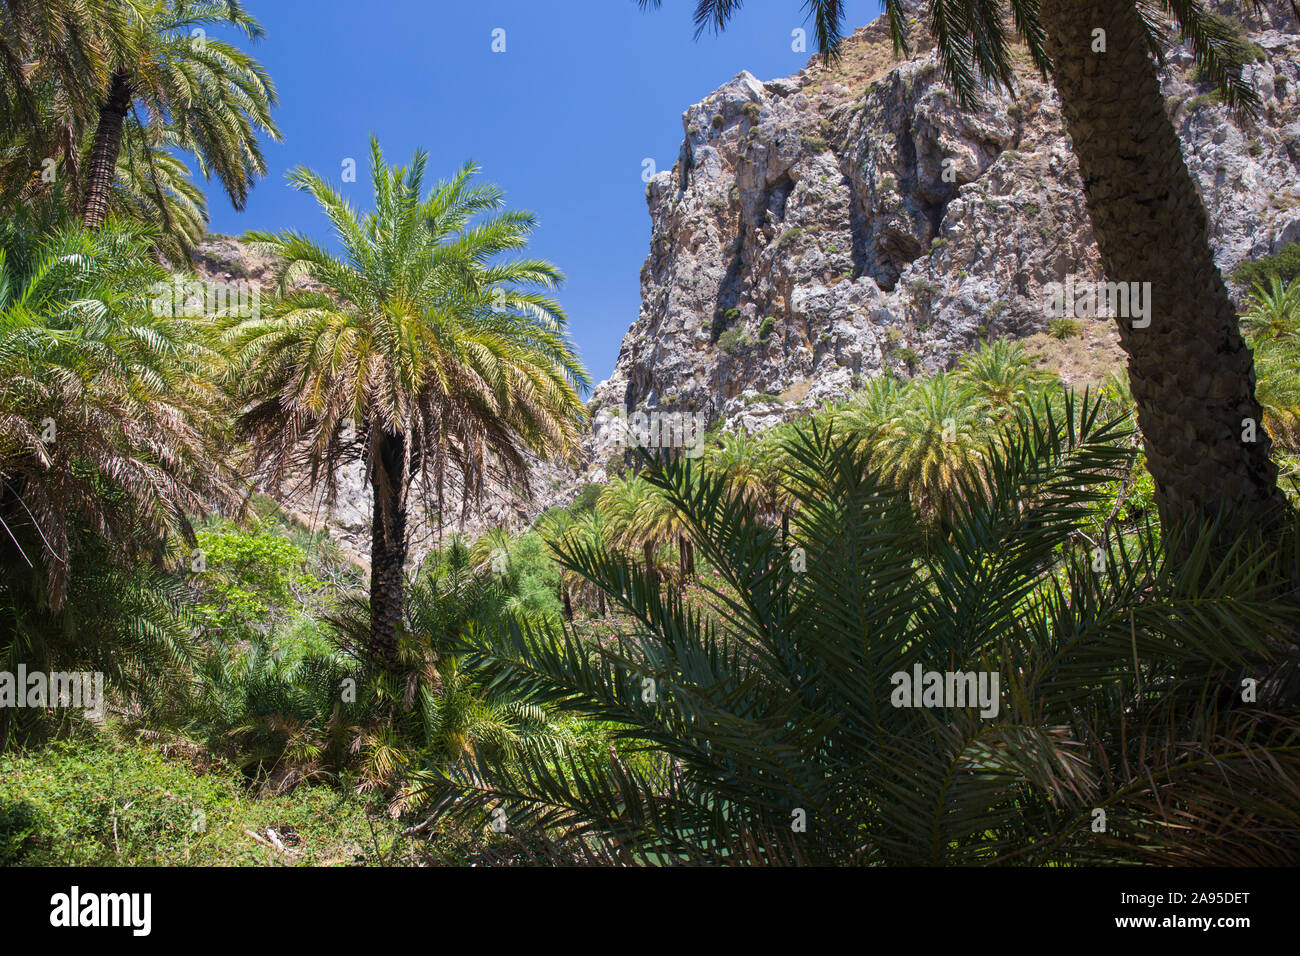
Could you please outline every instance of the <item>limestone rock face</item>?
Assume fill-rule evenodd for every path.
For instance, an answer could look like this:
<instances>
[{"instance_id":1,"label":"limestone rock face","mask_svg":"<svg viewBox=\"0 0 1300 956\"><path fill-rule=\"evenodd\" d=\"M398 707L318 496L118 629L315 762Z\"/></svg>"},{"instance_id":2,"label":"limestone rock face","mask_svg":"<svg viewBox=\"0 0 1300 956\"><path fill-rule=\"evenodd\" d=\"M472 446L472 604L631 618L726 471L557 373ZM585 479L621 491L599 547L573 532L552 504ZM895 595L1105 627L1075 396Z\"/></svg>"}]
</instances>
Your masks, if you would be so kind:
<instances>
[{"instance_id":1,"label":"limestone rock face","mask_svg":"<svg viewBox=\"0 0 1300 956\"><path fill-rule=\"evenodd\" d=\"M683 113L683 143L675 168L654 175L645 192L651 221L650 250L641 272L641 309L623 341L613 374L597 387L589 407L595 417L612 410L696 414L730 428L761 429L834 399L885 371L907 376L951 367L983 338L1021 337L1069 382L1097 380L1123 363L1112 319L1082 319L1080 336L1063 342L1047 337L1050 282L1103 280L1073 153L1053 88L1022 63L1013 94L986 93L974 111L958 108L918 25L912 60L895 60L887 27L882 18L852 34L838 63L825 65L815 58L793 77L763 82L745 71ZM1300 238L1300 29L1287 3L1272 2L1249 14L1228 3L1212 5L1243 22L1255 49L1245 74L1262 100L1257 119L1238 120L1199 83L1186 48L1173 49L1162 72L1167 107L1210 215L1216 260L1223 271ZM584 483L605 478L611 446L593 436L588 459L577 471L538 464L531 503L503 490L482 510L448 527L474 534L496 523L522 528L544 508L567 501ZM333 513L360 546L368 523L368 495L349 476L348 497ZM240 251L223 246L212 257L224 261Z\"/></svg>"},{"instance_id":2,"label":"limestone rock face","mask_svg":"<svg viewBox=\"0 0 1300 956\"><path fill-rule=\"evenodd\" d=\"M740 427L757 428L809 409L884 371L905 374L949 368L984 337L1028 337L1069 382L1096 378L1123 362L1107 320L1084 321L1082 341L1068 349L1046 339L1050 282L1103 280L1072 150L1053 88L1027 68L1020 71L1014 94L986 94L975 111L960 109L942 81L934 54L923 47L908 62L895 61L885 23L879 20L850 37L841 63L825 67L816 60L794 77L765 83L744 72L683 114L684 140L678 164L650 182L651 251L642 271L642 310L624 340L615 371L596 391L596 408L692 409ZM1244 21L1257 57L1244 71L1263 101L1257 121L1239 122L1197 83L1188 50L1174 49L1162 76L1169 110L1210 215L1216 260L1223 271L1300 238L1300 90L1300 29L1286 4L1270 4Z\"/></svg>"}]
</instances>

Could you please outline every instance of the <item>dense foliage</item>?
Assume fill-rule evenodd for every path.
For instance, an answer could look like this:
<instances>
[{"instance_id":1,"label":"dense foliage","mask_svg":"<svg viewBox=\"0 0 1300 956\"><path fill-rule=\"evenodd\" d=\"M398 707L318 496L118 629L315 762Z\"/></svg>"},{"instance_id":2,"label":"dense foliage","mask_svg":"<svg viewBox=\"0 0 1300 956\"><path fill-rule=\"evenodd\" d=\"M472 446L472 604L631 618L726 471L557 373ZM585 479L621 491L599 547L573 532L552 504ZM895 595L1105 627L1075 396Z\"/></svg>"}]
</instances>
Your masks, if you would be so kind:
<instances>
[{"instance_id":1,"label":"dense foliage","mask_svg":"<svg viewBox=\"0 0 1300 956\"><path fill-rule=\"evenodd\" d=\"M0 865L578 862L620 864L1263 864L1300 859L1300 532L1291 513L1266 528L1239 519L1165 524L1127 376L1071 391L1019 343L988 341L944 372L872 379L849 397L755 434L715 421L699 458L631 451L529 527L499 525L471 541L448 535L412 554L407 520L471 512L492 484L527 485L533 456L571 460L585 447L587 375L568 336L557 267L526 253L536 222L467 165L426 189L426 154L393 168L372 142L373 211L358 211L318 174L298 168L289 182L315 199L340 251L294 230L247 237L277 261L261 310L159 307L160 291L191 280L187 253L206 228L206 200L181 156L191 155L240 207L265 167L258 136L276 137L271 79L246 51L193 30L221 26L256 41L262 30L239 2L0 1L0 670L102 674L105 708L0 705ZM1237 270L1262 422L1292 504L1300 490L1300 283L1294 246ZM286 484L332 500L340 468L358 465L370 499L369 558L281 503ZM1231 26L1170 3L1207 79L1247 106ZM961 95L1007 72L1007 34L945 44L940 62ZM970 673L977 698L899 697L913 674ZM1016 27L1042 67L1046 42L1033 15ZM953 4L961 35L999 6ZM722 26L739 4L703 3L700 23ZM840 7L823 2L818 38L832 46Z\"/></svg>"}]
</instances>

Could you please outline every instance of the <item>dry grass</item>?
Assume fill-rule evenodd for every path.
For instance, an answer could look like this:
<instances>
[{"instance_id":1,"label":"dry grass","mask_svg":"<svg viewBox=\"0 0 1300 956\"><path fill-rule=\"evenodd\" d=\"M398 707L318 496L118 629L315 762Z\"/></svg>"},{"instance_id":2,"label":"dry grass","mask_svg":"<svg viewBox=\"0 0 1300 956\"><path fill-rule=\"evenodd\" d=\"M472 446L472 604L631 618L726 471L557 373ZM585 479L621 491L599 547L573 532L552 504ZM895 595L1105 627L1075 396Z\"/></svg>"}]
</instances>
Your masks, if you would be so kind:
<instances>
[{"instance_id":1,"label":"dry grass","mask_svg":"<svg viewBox=\"0 0 1300 956\"><path fill-rule=\"evenodd\" d=\"M811 380L802 380L792 384L792 385L780 394L779 398L782 403L796 403L803 400L807 395L811 387Z\"/></svg>"},{"instance_id":2,"label":"dry grass","mask_svg":"<svg viewBox=\"0 0 1300 956\"><path fill-rule=\"evenodd\" d=\"M1034 357L1035 367L1056 372L1068 384L1081 387L1103 383L1110 373L1121 370L1125 363L1125 356L1119 345L1119 337L1112 318L1079 318L1080 334L1066 339L1056 339L1043 332L1036 333L1021 340L1026 348Z\"/></svg>"}]
</instances>

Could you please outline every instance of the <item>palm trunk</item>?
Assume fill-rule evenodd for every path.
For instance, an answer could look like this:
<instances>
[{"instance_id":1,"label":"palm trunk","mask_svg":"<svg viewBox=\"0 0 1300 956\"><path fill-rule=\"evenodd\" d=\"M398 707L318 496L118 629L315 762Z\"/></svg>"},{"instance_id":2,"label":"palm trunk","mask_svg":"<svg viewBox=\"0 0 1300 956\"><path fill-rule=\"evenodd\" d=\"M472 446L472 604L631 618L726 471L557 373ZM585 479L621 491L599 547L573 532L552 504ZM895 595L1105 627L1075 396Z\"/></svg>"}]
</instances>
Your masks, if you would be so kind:
<instances>
[{"instance_id":1,"label":"palm trunk","mask_svg":"<svg viewBox=\"0 0 1300 956\"><path fill-rule=\"evenodd\" d=\"M97 229L103 225L108 213L109 197L114 183L125 118L131 104L132 94L129 76L123 69L113 75L105 105L101 108L92 150L82 213L84 225L90 229Z\"/></svg>"},{"instance_id":2,"label":"palm trunk","mask_svg":"<svg viewBox=\"0 0 1300 956\"><path fill-rule=\"evenodd\" d=\"M1211 253L1206 210L1183 160L1178 136L1165 111L1158 77L1132 0L1045 0L1040 11L1067 127L1072 139L1103 269L1109 282L1150 282L1150 325L1135 329L1130 318L1117 319L1161 516L1172 523L1230 509L1239 527L1249 526L1255 515L1271 514L1283 504L1255 389L1254 361L1238 330L1236 313ZM1244 420L1253 421L1257 441L1243 441ZM1093 52L1096 29L1104 30L1105 52Z\"/></svg>"},{"instance_id":3,"label":"palm trunk","mask_svg":"<svg viewBox=\"0 0 1300 956\"><path fill-rule=\"evenodd\" d=\"M406 517L402 493L405 481L405 442L401 436L384 436L380 439L371 477L373 501L372 520L370 601L371 620L370 651L373 660L393 662L397 655L397 632L403 616L404 588L403 572L406 556Z\"/></svg>"},{"instance_id":4,"label":"palm trunk","mask_svg":"<svg viewBox=\"0 0 1300 956\"><path fill-rule=\"evenodd\" d=\"M573 609L569 590L562 586L561 588L563 599L563 607L566 620L573 621Z\"/></svg>"}]
</instances>

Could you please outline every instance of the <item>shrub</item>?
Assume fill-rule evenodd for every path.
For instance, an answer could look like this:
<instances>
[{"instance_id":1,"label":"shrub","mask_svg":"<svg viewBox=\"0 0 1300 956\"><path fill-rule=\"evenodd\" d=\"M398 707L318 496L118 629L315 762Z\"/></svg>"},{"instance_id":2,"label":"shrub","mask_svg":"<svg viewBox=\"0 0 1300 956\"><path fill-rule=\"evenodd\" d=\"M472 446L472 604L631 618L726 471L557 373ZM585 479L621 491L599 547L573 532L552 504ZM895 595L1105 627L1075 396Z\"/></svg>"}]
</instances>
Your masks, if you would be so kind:
<instances>
[{"instance_id":1,"label":"shrub","mask_svg":"<svg viewBox=\"0 0 1300 956\"><path fill-rule=\"evenodd\" d=\"M219 763L200 775L183 762L140 743L121 743L103 738L82 738L55 742L38 753L0 755L0 863L45 866L262 865L289 861L308 864L353 863L371 837L365 806L323 787L299 787L291 796L255 799L245 788L241 775L232 767ZM263 835L273 827L295 854L281 856L245 834L246 828ZM395 825L376 816L374 827L394 833Z\"/></svg>"},{"instance_id":2,"label":"shrub","mask_svg":"<svg viewBox=\"0 0 1300 956\"><path fill-rule=\"evenodd\" d=\"M1057 317L1049 320L1048 327L1048 333L1052 338L1063 340L1074 337L1080 334L1080 324L1076 319L1069 317Z\"/></svg>"},{"instance_id":3,"label":"shrub","mask_svg":"<svg viewBox=\"0 0 1300 956\"><path fill-rule=\"evenodd\" d=\"M1230 276L1235 283L1250 288L1257 284L1267 288L1270 284L1270 279L1276 277L1286 284L1300 277L1300 242L1293 242L1284 246L1275 253L1254 260L1243 262L1233 269Z\"/></svg>"},{"instance_id":4,"label":"shrub","mask_svg":"<svg viewBox=\"0 0 1300 956\"><path fill-rule=\"evenodd\" d=\"M777 247L782 248L798 239L802 235L803 231L801 227L792 227L781 234L777 242Z\"/></svg>"},{"instance_id":5,"label":"shrub","mask_svg":"<svg viewBox=\"0 0 1300 956\"><path fill-rule=\"evenodd\" d=\"M752 340L742 327L733 327L724 331L717 340L717 345L719 349L728 354L733 354L753 344Z\"/></svg>"},{"instance_id":6,"label":"shrub","mask_svg":"<svg viewBox=\"0 0 1300 956\"><path fill-rule=\"evenodd\" d=\"M713 115L711 122L712 128L716 130L719 130L723 128L725 122L722 114L718 113Z\"/></svg>"},{"instance_id":7,"label":"shrub","mask_svg":"<svg viewBox=\"0 0 1300 956\"><path fill-rule=\"evenodd\" d=\"M766 340L770 335L774 329L776 322L775 316L767 316L762 321L759 328L759 340Z\"/></svg>"}]
</instances>

